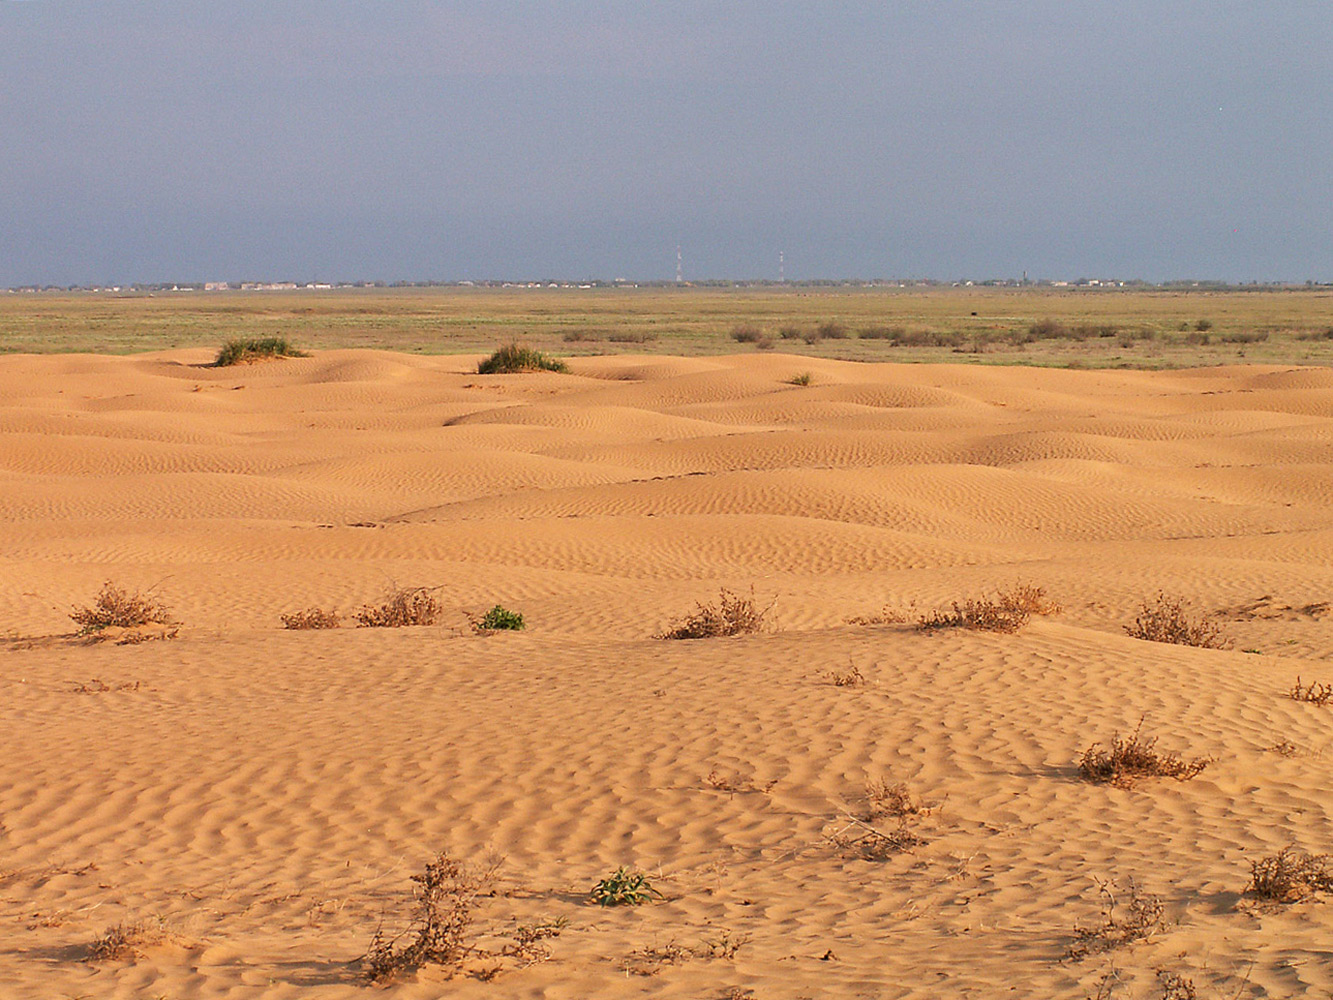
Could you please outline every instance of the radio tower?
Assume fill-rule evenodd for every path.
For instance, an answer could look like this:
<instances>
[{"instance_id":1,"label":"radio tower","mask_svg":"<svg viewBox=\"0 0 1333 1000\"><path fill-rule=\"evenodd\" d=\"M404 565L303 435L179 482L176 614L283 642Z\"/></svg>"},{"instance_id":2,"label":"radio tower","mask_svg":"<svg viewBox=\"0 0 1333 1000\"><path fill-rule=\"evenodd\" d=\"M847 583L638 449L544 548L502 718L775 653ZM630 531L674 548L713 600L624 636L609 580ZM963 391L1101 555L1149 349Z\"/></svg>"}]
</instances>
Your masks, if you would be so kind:
<instances>
[{"instance_id":1,"label":"radio tower","mask_svg":"<svg viewBox=\"0 0 1333 1000\"><path fill-rule=\"evenodd\" d=\"M683 282L683 272L681 246L678 244L676 248L677 254L676 283L679 284Z\"/></svg>"},{"instance_id":2,"label":"radio tower","mask_svg":"<svg viewBox=\"0 0 1333 1000\"><path fill-rule=\"evenodd\" d=\"M780 249L779 256L780 283L785 284L785 252Z\"/></svg>"}]
</instances>

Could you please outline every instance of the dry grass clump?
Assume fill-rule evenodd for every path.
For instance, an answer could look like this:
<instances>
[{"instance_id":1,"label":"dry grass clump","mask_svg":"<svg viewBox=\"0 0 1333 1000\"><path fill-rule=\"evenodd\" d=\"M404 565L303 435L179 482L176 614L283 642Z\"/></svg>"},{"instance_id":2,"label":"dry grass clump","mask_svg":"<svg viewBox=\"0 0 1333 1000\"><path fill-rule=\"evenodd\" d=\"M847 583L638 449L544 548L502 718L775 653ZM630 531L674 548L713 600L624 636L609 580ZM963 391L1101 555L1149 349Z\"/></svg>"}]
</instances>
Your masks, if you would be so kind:
<instances>
[{"instance_id":1,"label":"dry grass clump","mask_svg":"<svg viewBox=\"0 0 1333 1000\"><path fill-rule=\"evenodd\" d=\"M922 818L931 814L933 810L912 793L908 785L903 782L890 784L882 779L871 779L866 786L866 797L867 807L864 817L868 822L887 816L902 820L907 819Z\"/></svg>"},{"instance_id":2,"label":"dry grass clump","mask_svg":"<svg viewBox=\"0 0 1333 1000\"><path fill-rule=\"evenodd\" d=\"M284 337L268 337L264 338L234 339L227 342L220 350L214 362L214 367L221 367L289 357L308 357L306 353L298 350Z\"/></svg>"},{"instance_id":3,"label":"dry grass clump","mask_svg":"<svg viewBox=\"0 0 1333 1000\"><path fill-rule=\"evenodd\" d=\"M1128 900L1120 910L1113 882L1097 881L1102 899L1102 922L1094 927L1075 926L1074 941L1069 950L1068 956L1075 959L1112 950L1135 941L1146 939L1164 926L1164 905L1160 897L1142 891L1131 878L1128 884Z\"/></svg>"},{"instance_id":4,"label":"dry grass clump","mask_svg":"<svg viewBox=\"0 0 1333 1000\"><path fill-rule=\"evenodd\" d=\"M1138 779L1146 777L1169 777L1182 781L1192 779L1216 759L1203 756L1186 760L1177 753L1156 750L1157 737L1141 736L1142 718L1134 732L1124 740L1116 733L1107 749L1102 749L1101 743L1095 743L1082 753L1079 764L1079 773L1084 780L1096 783L1108 783L1123 787L1131 787Z\"/></svg>"},{"instance_id":5,"label":"dry grass clump","mask_svg":"<svg viewBox=\"0 0 1333 1000\"><path fill-rule=\"evenodd\" d=\"M1313 682L1304 686L1299 675L1290 693L1290 697L1294 700L1305 702L1321 707L1328 705L1333 699L1333 685L1320 682Z\"/></svg>"},{"instance_id":6,"label":"dry grass clump","mask_svg":"<svg viewBox=\"0 0 1333 1000\"><path fill-rule=\"evenodd\" d=\"M393 938L385 935L382 923L376 931L367 952L360 960L364 975L370 982L383 983L414 972L426 964L442 965L452 975L477 948L469 937L477 898L488 890L503 862L494 858L481 867L471 867L442 851L420 874L411 877L416 884L414 905L409 928Z\"/></svg>"},{"instance_id":7,"label":"dry grass clump","mask_svg":"<svg viewBox=\"0 0 1333 1000\"><path fill-rule=\"evenodd\" d=\"M1046 599L1044 588L1019 583L992 598L968 599L962 603L952 602L952 612L938 610L920 618L918 627L923 630L935 630L945 628L963 628L1012 634L1025 626L1033 615L1045 615L1057 613L1060 609L1058 603Z\"/></svg>"},{"instance_id":8,"label":"dry grass clump","mask_svg":"<svg viewBox=\"0 0 1333 1000\"><path fill-rule=\"evenodd\" d=\"M774 601L763 607L755 602L752 588L750 597L742 597L723 587L717 603L697 602L695 612L675 624L656 637L663 639L698 639L739 635L762 631L766 626L766 620L772 609Z\"/></svg>"},{"instance_id":9,"label":"dry grass clump","mask_svg":"<svg viewBox=\"0 0 1333 1000\"><path fill-rule=\"evenodd\" d=\"M79 627L79 634L84 635L100 631L107 628L133 628L152 624L175 625L168 609L157 598L137 592L132 593L109 582L105 582L92 607L75 608L69 616Z\"/></svg>"},{"instance_id":10,"label":"dry grass clump","mask_svg":"<svg viewBox=\"0 0 1333 1000\"><path fill-rule=\"evenodd\" d=\"M477 374L507 374L531 371L567 372L567 366L560 360L551 358L539 351L516 343L511 343L497 349L493 354L479 363L477 369Z\"/></svg>"},{"instance_id":11,"label":"dry grass clump","mask_svg":"<svg viewBox=\"0 0 1333 1000\"><path fill-rule=\"evenodd\" d=\"M1231 647L1231 640L1224 635L1219 625L1209 620L1205 614L1191 615L1181 598L1167 596L1160 591L1154 600L1144 600L1133 625L1124 627L1127 634L1134 638L1163 643L1178 644L1211 649L1225 649Z\"/></svg>"},{"instance_id":12,"label":"dry grass clump","mask_svg":"<svg viewBox=\"0 0 1333 1000\"><path fill-rule=\"evenodd\" d=\"M753 324L744 323L735 325L731 332L732 339L739 343L759 343L765 335L763 330L758 326Z\"/></svg>"},{"instance_id":13,"label":"dry grass clump","mask_svg":"<svg viewBox=\"0 0 1333 1000\"><path fill-rule=\"evenodd\" d=\"M318 608L311 608L306 610L280 615L281 620L285 629L298 630L330 629L340 627L342 617L335 611Z\"/></svg>"},{"instance_id":14,"label":"dry grass clump","mask_svg":"<svg viewBox=\"0 0 1333 1000\"><path fill-rule=\"evenodd\" d=\"M150 948L179 942L180 938L171 929L164 917L159 915L134 921L127 921L110 926L89 945L89 959L96 961L121 961L139 958Z\"/></svg>"},{"instance_id":15,"label":"dry grass clump","mask_svg":"<svg viewBox=\"0 0 1333 1000\"><path fill-rule=\"evenodd\" d=\"M827 841L844 856L867 861L884 862L895 856L927 843L926 839L910 829L906 821L900 821L896 828L885 830L853 817L844 817L844 824L841 828L826 836Z\"/></svg>"},{"instance_id":16,"label":"dry grass clump","mask_svg":"<svg viewBox=\"0 0 1333 1000\"><path fill-rule=\"evenodd\" d=\"M376 606L365 606L354 615L360 627L385 627L428 626L436 623L444 610L429 588L418 587L401 589L391 592L383 604Z\"/></svg>"},{"instance_id":17,"label":"dry grass clump","mask_svg":"<svg viewBox=\"0 0 1333 1000\"><path fill-rule=\"evenodd\" d=\"M1277 854L1251 862L1251 879L1246 891L1262 899L1284 903L1295 902L1317 892L1333 892L1333 855L1311 855L1290 845Z\"/></svg>"}]
</instances>

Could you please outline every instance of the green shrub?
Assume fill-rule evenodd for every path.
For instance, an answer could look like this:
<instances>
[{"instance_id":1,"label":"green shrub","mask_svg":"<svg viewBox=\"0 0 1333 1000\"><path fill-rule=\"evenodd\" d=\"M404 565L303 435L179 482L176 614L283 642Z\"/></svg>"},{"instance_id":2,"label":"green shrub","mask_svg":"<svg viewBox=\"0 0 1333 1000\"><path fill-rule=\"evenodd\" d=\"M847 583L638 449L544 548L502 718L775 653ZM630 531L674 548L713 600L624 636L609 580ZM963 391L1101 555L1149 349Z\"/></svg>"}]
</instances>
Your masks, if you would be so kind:
<instances>
[{"instance_id":1,"label":"green shrub","mask_svg":"<svg viewBox=\"0 0 1333 1000\"><path fill-rule=\"evenodd\" d=\"M515 343L511 343L500 348L478 364L477 374L506 374L530 371L540 371L567 372L567 367L562 361L548 357L540 351Z\"/></svg>"},{"instance_id":2,"label":"green shrub","mask_svg":"<svg viewBox=\"0 0 1333 1000\"><path fill-rule=\"evenodd\" d=\"M268 337L266 338L236 339L228 341L219 352L213 365L221 367L250 363L263 360L290 357L307 357L306 353L295 349L285 337Z\"/></svg>"},{"instance_id":3,"label":"green shrub","mask_svg":"<svg viewBox=\"0 0 1333 1000\"><path fill-rule=\"evenodd\" d=\"M648 901L654 896L661 898L662 894L651 885L643 872L629 870L622 865L612 874L598 881L590 893L592 900L602 906L638 905Z\"/></svg>"},{"instance_id":4,"label":"green shrub","mask_svg":"<svg viewBox=\"0 0 1333 1000\"><path fill-rule=\"evenodd\" d=\"M525 626L522 614L510 611L497 604L479 619L474 620L474 628L478 631L522 630Z\"/></svg>"}]
</instances>

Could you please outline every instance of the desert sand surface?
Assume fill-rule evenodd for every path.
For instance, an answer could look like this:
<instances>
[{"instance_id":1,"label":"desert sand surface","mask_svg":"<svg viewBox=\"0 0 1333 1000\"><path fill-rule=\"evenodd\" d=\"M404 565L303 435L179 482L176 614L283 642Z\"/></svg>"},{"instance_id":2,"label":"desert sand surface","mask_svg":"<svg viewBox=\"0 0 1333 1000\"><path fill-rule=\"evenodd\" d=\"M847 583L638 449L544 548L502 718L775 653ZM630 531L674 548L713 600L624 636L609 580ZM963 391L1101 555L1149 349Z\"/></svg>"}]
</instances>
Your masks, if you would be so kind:
<instances>
[{"instance_id":1,"label":"desert sand surface","mask_svg":"<svg viewBox=\"0 0 1333 1000\"><path fill-rule=\"evenodd\" d=\"M0 998L699 997L703 998L1163 997L1158 970L1192 979L1200 997L1333 997L1333 896L1266 905L1245 895L1252 862L1290 845L1333 851L1333 710L1289 698L1294 680L1333 681L1333 370L1251 366L1160 372L860 364L786 356L577 358L568 374L474 375L477 358L348 351L220 370L196 349L132 356L0 357ZM356 964L378 926L404 927L416 872L440 850L470 862L504 855L493 893L478 900L470 936L480 950L455 973L433 967L385 987L365 984ZM1079 780L1080 753L1140 724L1167 749L1217 759L1193 780L1151 779L1126 788ZM134 643L76 637L70 610L92 602L104 581L155 593L181 623L177 636ZM916 628L918 615L1022 581L1041 587L1064 608L1012 634ZM285 630L279 615L316 605L350 615L394 587L431 587L447 613L435 627ZM916 844L871 861L831 839L864 812L872 782L905 783L931 813L909 817ZM1115 883L1122 915L1130 881L1164 903L1163 924L1141 941L1074 958L1075 930L1102 923L1099 882ZM1158 591L1218 616L1232 649L1203 649L1134 640L1123 629ZM654 637L725 587L773 608L768 632L689 642ZM90 961L89 944L117 922L162 918L173 936L131 960ZM588 889L622 864L643 870L662 895L641 906L597 907ZM500 956L518 924L563 921L544 962ZM475 635L467 618L498 603L525 616L524 632ZM889 605L907 620L859 624Z\"/></svg>"}]
</instances>

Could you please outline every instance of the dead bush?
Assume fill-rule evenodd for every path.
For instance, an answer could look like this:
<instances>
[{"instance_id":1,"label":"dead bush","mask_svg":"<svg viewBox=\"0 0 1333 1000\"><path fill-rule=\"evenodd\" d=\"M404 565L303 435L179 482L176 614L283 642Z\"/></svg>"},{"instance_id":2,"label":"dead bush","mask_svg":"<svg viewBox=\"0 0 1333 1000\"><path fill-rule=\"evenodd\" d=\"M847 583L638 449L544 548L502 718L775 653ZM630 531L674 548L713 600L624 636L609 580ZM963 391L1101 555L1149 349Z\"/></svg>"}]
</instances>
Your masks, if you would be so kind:
<instances>
[{"instance_id":1,"label":"dead bush","mask_svg":"<svg viewBox=\"0 0 1333 1000\"><path fill-rule=\"evenodd\" d=\"M136 592L132 593L107 581L103 585L94 604L90 607L76 608L71 611L70 617L79 627L79 634L84 635L110 628L133 628L153 624L170 625L175 624L167 607L154 597Z\"/></svg>"},{"instance_id":2,"label":"dead bush","mask_svg":"<svg viewBox=\"0 0 1333 1000\"><path fill-rule=\"evenodd\" d=\"M910 818L923 818L934 811L913 794L907 784L903 782L890 784L882 779L873 779L866 784L866 797L867 807L864 819L873 821L881 817L888 816L902 820Z\"/></svg>"},{"instance_id":3,"label":"dead bush","mask_svg":"<svg viewBox=\"0 0 1333 1000\"><path fill-rule=\"evenodd\" d=\"M1128 635L1142 640L1214 649L1227 649L1233 644L1224 634L1218 624L1209 620L1206 614L1193 615L1187 610L1184 600L1178 597L1169 597L1160 591L1155 599L1143 601L1139 614L1132 625L1123 627Z\"/></svg>"},{"instance_id":4,"label":"dead bush","mask_svg":"<svg viewBox=\"0 0 1333 1000\"><path fill-rule=\"evenodd\" d=\"M1131 787L1138 779L1146 777L1169 777L1182 781L1191 779L1203 771L1216 758L1200 757L1185 760L1177 753L1156 750L1157 737L1144 737L1141 733L1143 719L1128 738L1121 739L1118 734L1113 736L1108 748L1102 750L1101 743L1095 743L1082 753L1079 764L1079 775L1088 782L1113 784L1122 787Z\"/></svg>"},{"instance_id":5,"label":"dead bush","mask_svg":"<svg viewBox=\"0 0 1333 1000\"><path fill-rule=\"evenodd\" d=\"M1135 941L1146 939L1164 926L1164 905L1160 897L1142 891L1131 878L1127 887L1127 900L1122 908L1115 894L1116 885L1112 882L1098 880L1097 884L1102 898L1102 922L1092 927L1074 926L1074 941L1069 950L1068 956L1075 959L1112 950Z\"/></svg>"},{"instance_id":6,"label":"dead bush","mask_svg":"<svg viewBox=\"0 0 1333 1000\"><path fill-rule=\"evenodd\" d=\"M510 936L510 943L503 947L501 954L514 959L520 969L549 960L552 956L552 948L544 943L547 939L558 937L568 923L567 918L561 917L553 920L541 920L531 924L517 926Z\"/></svg>"},{"instance_id":7,"label":"dead bush","mask_svg":"<svg viewBox=\"0 0 1333 1000\"><path fill-rule=\"evenodd\" d=\"M1299 675L1290 693L1290 697L1295 700L1309 703L1321 707L1328 705L1333 699L1333 685L1319 682L1313 682L1304 686Z\"/></svg>"},{"instance_id":8,"label":"dead bush","mask_svg":"<svg viewBox=\"0 0 1333 1000\"><path fill-rule=\"evenodd\" d=\"M89 958L95 961L121 961L137 959L144 956L148 949L169 944L180 943L181 939L170 927L164 917L159 915L134 921L122 922L109 927L89 945Z\"/></svg>"},{"instance_id":9,"label":"dead bush","mask_svg":"<svg viewBox=\"0 0 1333 1000\"><path fill-rule=\"evenodd\" d=\"M428 626L436 623L444 610L429 588L419 587L391 591L384 602L377 606L365 606L354 615L360 627L387 627Z\"/></svg>"},{"instance_id":10,"label":"dead bush","mask_svg":"<svg viewBox=\"0 0 1333 1000\"><path fill-rule=\"evenodd\" d=\"M1043 588L1019 583L991 598L969 599L962 603L952 602L952 611L938 610L919 619L918 627L926 631L947 628L963 628L1012 634L1025 626L1033 614L1044 615L1056 613L1061 609L1058 604L1047 599Z\"/></svg>"},{"instance_id":11,"label":"dead bush","mask_svg":"<svg viewBox=\"0 0 1333 1000\"><path fill-rule=\"evenodd\" d=\"M876 614L852 616L844 619L845 624L867 626L889 624L900 624L905 622L909 619L906 613L890 605L886 605Z\"/></svg>"},{"instance_id":12,"label":"dead bush","mask_svg":"<svg viewBox=\"0 0 1333 1000\"><path fill-rule=\"evenodd\" d=\"M723 587L716 603L697 602L695 612L671 626L657 637L663 639L698 639L730 636L763 631L775 601L763 607L755 602L753 588L749 597L742 597Z\"/></svg>"},{"instance_id":13,"label":"dead bush","mask_svg":"<svg viewBox=\"0 0 1333 1000\"><path fill-rule=\"evenodd\" d=\"M864 687L868 682L866 678L858 666L850 663L848 671L830 670L827 675L831 683L837 687Z\"/></svg>"},{"instance_id":14,"label":"dead bush","mask_svg":"<svg viewBox=\"0 0 1333 1000\"><path fill-rule=\"evenodd\" d=\"M1167 970L1161 969L1156 970L1159 982L1163 990L1160 1000L1198 1000L1198 993L1193 980Z\"/></svg>"},{"instance_id":15,"label":"dead bush","mask_svg":"<svg viewBox=\"0 0 1333 1000\"><path fill-rule=\"evenodd\" d=\"M311 608L306 610L281 615L281 620L285 629L296 630L330 629L340 627L342 617L335 611L316 608Z\"/></svg>"},{"instance_id":16,"label":"dead bush","mask_svg":"<svg viewBox=\"0 0 1333 1000\"><path fill-rule=\"evenodd\" d=\"M841 828L826 836L826 840L845 857L857 858L862 860L881 862L925 844L927 840L909 828L907 821L903 818L895 829L883 829L852 817L844 817L844 824Z\"/></svg>"},{"instance_id":17,"label":"dead bush","mask_svg":"<svg viewBox=\"0 0 1333 1000\"><path fill-rule=\"evenodd\" d=\"M381 984L412 973L428 964L443 966L451 976L476 949L471 930L477 899L490 888L502 863L500 859L493 859L480 867L472 867L442 852L419 873L411 877L416 886L409 928L399 935L387 936L382 923L376 930L366 954L359 959L364 974L369 981Z\"/></svg>"},{"instance_id":18,"label":"dead bush","mask_svg":"<svg viewBox=\"0 0 1333 1000\"><path fill-rule=\"evenodd\" d=\"M1251 862L1251 880L1246 890L1261 899L1285 903L1296 902L1316 892L1333 892L1333 855L1311 855L1290 845L1277 854Z\"/></svg>"}]
</instances>

